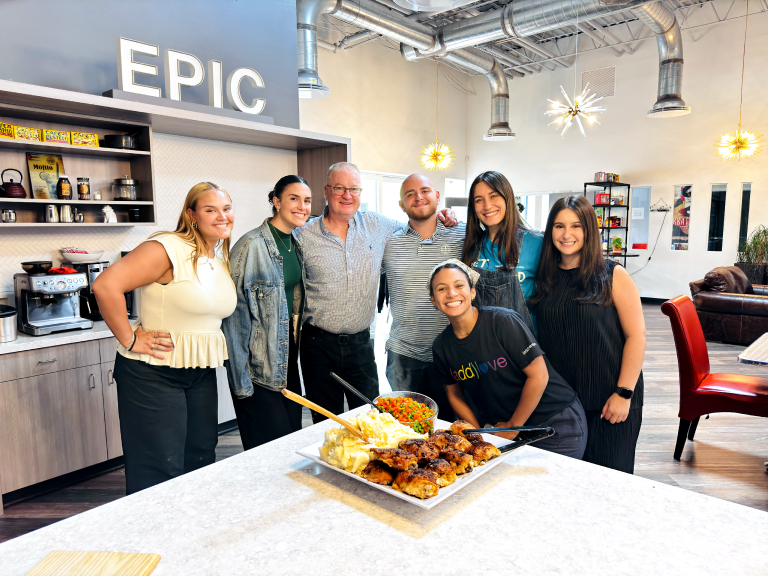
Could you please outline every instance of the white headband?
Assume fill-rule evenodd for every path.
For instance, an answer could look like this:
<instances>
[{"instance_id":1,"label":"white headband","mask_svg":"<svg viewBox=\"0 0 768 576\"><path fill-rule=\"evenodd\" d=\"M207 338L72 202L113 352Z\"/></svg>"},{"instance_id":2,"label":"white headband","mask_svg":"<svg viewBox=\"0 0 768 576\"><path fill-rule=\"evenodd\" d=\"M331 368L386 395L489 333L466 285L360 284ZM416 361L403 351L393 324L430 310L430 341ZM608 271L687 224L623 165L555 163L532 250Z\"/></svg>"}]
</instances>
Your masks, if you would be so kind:
<instances>
[{"instance_id":1,"label":"white headband","mask_svg":"<svg viewBox=\"0 0 768 576\"><path fill-rule=\"evenodd\" d=\"M474 287L480 277L480 274L466 265L458 259L449 259L435 266L430 273L427 285L427 289L431 292L432 281L436 272L443 267L449 264L456 266L466 273L470 281L470 286Z\"/></svg>"}]
</instances>

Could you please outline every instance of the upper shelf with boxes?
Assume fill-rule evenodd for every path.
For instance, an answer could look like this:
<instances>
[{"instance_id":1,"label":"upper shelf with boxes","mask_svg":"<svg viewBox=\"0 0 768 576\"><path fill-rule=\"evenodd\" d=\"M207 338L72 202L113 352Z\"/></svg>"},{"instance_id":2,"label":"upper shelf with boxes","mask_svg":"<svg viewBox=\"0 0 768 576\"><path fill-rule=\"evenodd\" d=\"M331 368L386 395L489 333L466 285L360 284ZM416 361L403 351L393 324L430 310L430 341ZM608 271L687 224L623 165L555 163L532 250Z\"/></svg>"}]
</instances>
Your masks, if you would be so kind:
<instances>
[{"instance_id":1,"label":"upper shelf with boxes","mask_svg":"<svg viewBox=\"0 0 768 576\"><path fill-rule=\"evenodd\" d=\"M0 208L2 212L1 230L8 227L119 226L154 225L156 221L151 127L147 124L106 119L85 115L0 104Z\"/></svg>"}]
</instances>

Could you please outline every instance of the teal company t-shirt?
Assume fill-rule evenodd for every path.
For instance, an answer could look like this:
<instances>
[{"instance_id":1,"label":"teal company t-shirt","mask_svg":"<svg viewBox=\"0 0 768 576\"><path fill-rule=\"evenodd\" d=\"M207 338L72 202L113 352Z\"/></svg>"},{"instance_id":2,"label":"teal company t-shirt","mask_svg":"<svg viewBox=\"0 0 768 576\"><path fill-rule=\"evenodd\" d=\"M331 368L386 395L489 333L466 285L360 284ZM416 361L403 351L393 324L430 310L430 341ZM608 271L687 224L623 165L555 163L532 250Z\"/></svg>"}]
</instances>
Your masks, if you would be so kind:
<instances>
[{"instance_id":1,"label":"teal company t-shirt","mask_svg":"<svg viewBox=\"0 0 768 576\"><path fill-rule=\"evenodd\" d=\"M535 276L538 265L543 244L543 236L533 232L525 231L519 259L516 269L524 297L528 301L535 292ZM492 243L486 231L483 239L479 256L474 266L480 269L494 271L503 267L504 250L502 248L502 259L499 259L498 246Z\"/></svg>"}]
</instances>

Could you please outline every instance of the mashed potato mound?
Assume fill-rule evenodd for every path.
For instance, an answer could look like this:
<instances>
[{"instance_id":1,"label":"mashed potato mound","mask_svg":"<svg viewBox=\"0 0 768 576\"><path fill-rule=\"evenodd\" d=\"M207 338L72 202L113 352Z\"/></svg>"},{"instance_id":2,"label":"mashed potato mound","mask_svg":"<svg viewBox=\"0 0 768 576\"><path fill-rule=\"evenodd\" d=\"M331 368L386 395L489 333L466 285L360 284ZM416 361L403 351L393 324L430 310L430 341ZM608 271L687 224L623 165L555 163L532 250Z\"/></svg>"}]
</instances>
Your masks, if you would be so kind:
<instances>
[{"instance_id":1,"label":"mashed potato mound","mask_svg":"<svg viewBox=\"0 0 768 576\"><path fill-rule=\"evenodd\" d=\"M326 431L324 444L319 449L321 459L331 465L349 472L359 474L370 460L370 448L374 447L383 448L397 448L402 440L413 438L427 438L409 427L399 422L390 414L372 410L350 420L365 436L371 440L371 444L366 444L345 428L331 428Z\"/></svg>"}]
</instances>

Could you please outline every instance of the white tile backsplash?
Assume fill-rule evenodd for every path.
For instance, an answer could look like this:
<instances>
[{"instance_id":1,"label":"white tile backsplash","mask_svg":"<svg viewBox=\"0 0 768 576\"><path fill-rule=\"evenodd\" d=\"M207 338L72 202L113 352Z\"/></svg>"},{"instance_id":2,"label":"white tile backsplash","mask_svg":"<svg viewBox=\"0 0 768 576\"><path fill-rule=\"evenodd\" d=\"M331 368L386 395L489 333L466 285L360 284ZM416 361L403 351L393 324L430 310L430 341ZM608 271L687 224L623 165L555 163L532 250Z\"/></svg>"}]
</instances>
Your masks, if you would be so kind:
<instances>
[{"instance_id":1,"label":"white tile backsplash","mask_svg":"<svg viewBox=\"0 0 768 576\"><path fill-rule=\"evenodd\" d=\"M4 228L0 222L0 300L13 292L13 274L21 271L20 262L32 260L52 260L57 266L62 260L59 248L66 246L78 246L90 251L105 250L104 259L115 261L120 251L133 249L155 231L174 229L186 195L192 186L201 181L213 182L230 192L235 210L235 225L232 242L259 224L272 212L266 197L277 180L286 174L295 174L297 169L296 152L290 151L154 133L154 147L157 227L142 226L121 228L56 228L49 231L41 228Z\"/></svg>"}]
</instances>

